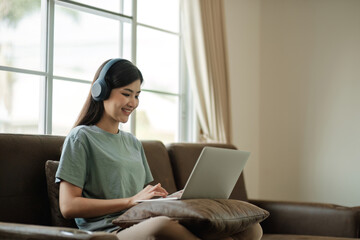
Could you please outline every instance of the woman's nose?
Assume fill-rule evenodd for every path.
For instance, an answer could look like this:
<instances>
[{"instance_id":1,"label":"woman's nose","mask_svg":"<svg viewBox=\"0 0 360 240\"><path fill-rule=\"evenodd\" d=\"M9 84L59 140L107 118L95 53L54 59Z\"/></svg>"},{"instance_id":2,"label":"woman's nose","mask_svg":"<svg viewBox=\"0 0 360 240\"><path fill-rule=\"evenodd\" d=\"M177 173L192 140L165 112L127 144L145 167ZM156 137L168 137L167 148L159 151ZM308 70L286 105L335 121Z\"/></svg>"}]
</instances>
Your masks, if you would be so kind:
<instances>
[{"instance_id":1,"label":"woman's nose","mask_svg":"<svg viewBox=\"0 0 360 240\"><path fill-rule=\"evenodd\" d=\"M134 108L138 107L137 106L137 99L134 97L130 99L128 103L128 106Z\"/></svg>"}]
</instances>

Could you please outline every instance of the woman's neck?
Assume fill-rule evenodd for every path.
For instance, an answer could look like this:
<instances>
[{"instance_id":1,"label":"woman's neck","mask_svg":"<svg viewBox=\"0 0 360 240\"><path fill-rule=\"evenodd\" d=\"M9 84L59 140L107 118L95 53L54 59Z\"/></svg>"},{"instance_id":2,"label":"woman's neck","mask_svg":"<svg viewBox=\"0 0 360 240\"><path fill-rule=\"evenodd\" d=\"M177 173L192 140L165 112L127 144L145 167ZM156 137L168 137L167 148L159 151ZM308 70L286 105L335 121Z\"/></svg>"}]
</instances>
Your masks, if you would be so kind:
<instances>
[{"instance_id":1,"label":"woman's neck","mask_svg":"<svg viewBox=\"0 0 360 240\"><path fill-rule=\"evenodd\" d=\"M98 127L105 131L106 131L113 134L117 134L119 131L119 122L107 121L103 118L95 125Z\"/></svg>"}]
</instances>

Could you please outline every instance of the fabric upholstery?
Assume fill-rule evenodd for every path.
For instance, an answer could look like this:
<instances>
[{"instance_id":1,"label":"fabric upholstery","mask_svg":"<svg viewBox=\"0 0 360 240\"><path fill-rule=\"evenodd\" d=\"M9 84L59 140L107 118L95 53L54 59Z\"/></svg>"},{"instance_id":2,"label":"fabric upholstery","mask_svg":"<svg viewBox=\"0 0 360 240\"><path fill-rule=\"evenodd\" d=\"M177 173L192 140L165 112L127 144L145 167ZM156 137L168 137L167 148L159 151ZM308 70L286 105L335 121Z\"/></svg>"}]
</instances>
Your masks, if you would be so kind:
<instances>
[{"instance_id":1,"label":"fabric upholstery","mask_svg":"<svg viewBox=\"0 0 360 240\"><path fill-rule=\"evenodd\" d=\"M162 142L158 141L141 141L145 152L146 157L154 179L153 184L161 183L162 187L164 187L170 194L177 191L171 164L166 148Z\"/></svg>"},{"instance_id":2,"label":"fabric upholstery","mask_svg":"<svg viewBox=\"0 0 360 240\"><path fill-rule=\"evenodd\" d=\"M326 236L320 236L302 235L296 235L278 234L264 234L261 240L349 240L354 238L331 237Z\"/></svg>"},{"instance_id":3,"label":"fabric upholstery","mask_svg":"<svg viewBox=\"0 0 360 240\"><path fill-rule=\"evenodd\" d=\"M0 239L5 240L119 240L114 234L103 232L92 232L76 229L63 227L43 226L26 224L4 223L0 222Z\"/></svg>"},{"instance_id":4,"label":"fabric upholstery","mask_svg":"<svg viewBox=\"0 0 360 240\"><path fill-rule=\"evenodd\" d=\"M7 222L27 223L45 225L51 224L46 182L44 167L47 160L50 159L58 160L61 153L61 147L65 137L41 135L5 134L0 134L0 221Z\"/></svg>"},{"instance_id":5,"label":"fabric upholstery","mask_svg":"<svg viewBox=\"0 0 360 240\"><path fill-rule=\"evenodd\" d=\"M236 149L233 145L229 144L206 144L184 143L174 143L167 146L168 151L173 169L174 173L175 181L179 190L183 189L200 154L202 150L205 146L220 147L225 148ZM239 178L229 199L236 199L244 201L248 201L244 179L244 173L242 173Z\"/></svg>"},{"instance_id":6,"label":"fabric upholstery","mask_svg":"<svg viewBox=\"0 0 360 240\"><path fill-rule=\"evenodd\" d=\"M133 207L113 221L113 223L123 228L129 227L152 217L161 216L167 216L176 220L199 237L203 239L217 239L233 235L245 230L250 226L263 220L270 214L268 212L249 203L237 200L217 199L219 200L205 199L191 199L187 200L163 201L144 202Z\"/></svg>"},{"instance_id":7,"label":"fabric upholstery","mask_svg":"<svg viewBox=\"0 0 360 240\"><path fill-rule=\"evenodd\" d=\"M272 234L288 234L328 236L339 237L358 237L360 229L359 221L360 219L360 208L356 207L346 207L332 204L316 203L293 202L277 201L252 200L251 203L267 210L271 213L270 217L262 223L263 231Z\"/></svg>"}]
</instances>

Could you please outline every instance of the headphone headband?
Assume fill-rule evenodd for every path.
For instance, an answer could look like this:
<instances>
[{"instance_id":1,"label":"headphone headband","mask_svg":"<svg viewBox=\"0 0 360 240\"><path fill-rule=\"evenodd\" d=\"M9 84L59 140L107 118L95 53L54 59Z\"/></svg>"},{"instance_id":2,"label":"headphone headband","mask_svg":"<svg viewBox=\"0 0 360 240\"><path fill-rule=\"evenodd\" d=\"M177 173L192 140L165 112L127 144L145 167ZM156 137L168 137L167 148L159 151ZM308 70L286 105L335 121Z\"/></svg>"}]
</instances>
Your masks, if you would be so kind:
<instances>
[{"instance_id":1,"label":"headphone headband","mask_svg":"<svg viewBox=\"0 0 360 240\"><path fill-rule=\"evenodd\" d=\"M106 81L105 78L108 71L115 63L125 60L121 58L114 58L109 61L104 65L99 74L99 76L92 86L91 89L92 98L96 101L102 101L108 98L108 97L110 93L111 89L109 85Z\"/></svg>"}]
</instances>

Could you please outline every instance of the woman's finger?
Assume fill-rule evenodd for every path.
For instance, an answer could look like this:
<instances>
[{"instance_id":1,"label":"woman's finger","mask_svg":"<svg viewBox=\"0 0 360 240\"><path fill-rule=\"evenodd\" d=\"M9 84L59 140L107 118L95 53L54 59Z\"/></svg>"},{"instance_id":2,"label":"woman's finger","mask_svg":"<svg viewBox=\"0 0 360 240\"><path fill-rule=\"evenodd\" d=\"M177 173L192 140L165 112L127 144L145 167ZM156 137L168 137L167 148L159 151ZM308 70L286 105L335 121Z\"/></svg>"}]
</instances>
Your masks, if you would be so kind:
<instances>
[{"instance_id":1,"label":"woman's finger","mask_svg":"<svg viewBox=\"0 0 360 240\"><path fill-rule=\"evenodd\" d=\"M162 187L160 183L159 183L152 188L155 190L160 191L166 194L168 194L168 192Z\"/></svg>"}]
</instances>

